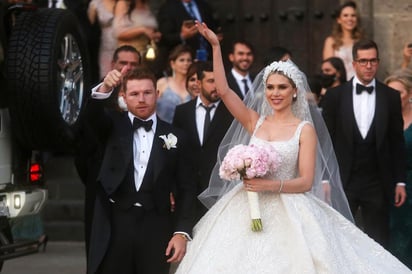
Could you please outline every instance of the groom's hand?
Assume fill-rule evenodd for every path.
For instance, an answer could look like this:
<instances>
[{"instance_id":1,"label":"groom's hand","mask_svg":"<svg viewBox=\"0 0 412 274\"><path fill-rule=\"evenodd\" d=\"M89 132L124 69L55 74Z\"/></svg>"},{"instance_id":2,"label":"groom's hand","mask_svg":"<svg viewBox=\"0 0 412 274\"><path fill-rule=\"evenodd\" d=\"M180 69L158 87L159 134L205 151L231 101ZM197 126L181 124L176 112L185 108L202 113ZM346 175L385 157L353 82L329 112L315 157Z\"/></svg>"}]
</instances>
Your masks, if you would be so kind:
<instances>
[{"instance_id":1,"label":"groom's hand","mask_svg":"<svg viewBox=\"0 0 412 274\"><path fill-rule=\"evenodd\" d=\"M175 234L170 240L166 250L166 255L167 257L172 256L166 261L169 263L180 262L183 258L186 252L186 248L187 240L182 234Z\"/></svg>"},{"instance_id":2,"label":"groom's hand","mask_svg":"<svg viewBox=\"0 0 412 274\"><path fill-rule=\"evenodd\" d=\"M405 186L401 185L397 185L395 189L395 206L398 207L402 206L406 200L407 195L406 194Z\"/></svg>"}]
</instances>

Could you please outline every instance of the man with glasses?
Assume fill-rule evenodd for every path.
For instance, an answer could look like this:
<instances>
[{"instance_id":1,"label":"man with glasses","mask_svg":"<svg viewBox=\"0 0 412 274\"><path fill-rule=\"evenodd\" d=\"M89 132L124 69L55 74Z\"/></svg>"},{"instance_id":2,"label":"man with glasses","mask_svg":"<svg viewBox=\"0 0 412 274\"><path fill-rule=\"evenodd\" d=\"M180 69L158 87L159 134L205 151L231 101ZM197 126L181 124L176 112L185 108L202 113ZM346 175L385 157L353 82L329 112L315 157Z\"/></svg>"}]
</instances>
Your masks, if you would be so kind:
<instances>
[{"instance_id":1,"label":"man with glasses","mask_svg":"<svg viewBox=\"0 0 412 274\"><path fill-rule=\"evenodd\" d=\"M375 76L379 65L379 54L377 44L370 40L360 40L353 45L353 64L355 75L351 81L327 91L322 103L324 119L329 130L339 164L344 189L353 215L361 213L361 217L356 219L368 235L385 247L387 247L389 235L389 209L392 202L399 208L405 201L406 196L405 187L405 172L406 168L403 133L403 123L399 93L376 80Z\"/></svg>"}]
</instances>

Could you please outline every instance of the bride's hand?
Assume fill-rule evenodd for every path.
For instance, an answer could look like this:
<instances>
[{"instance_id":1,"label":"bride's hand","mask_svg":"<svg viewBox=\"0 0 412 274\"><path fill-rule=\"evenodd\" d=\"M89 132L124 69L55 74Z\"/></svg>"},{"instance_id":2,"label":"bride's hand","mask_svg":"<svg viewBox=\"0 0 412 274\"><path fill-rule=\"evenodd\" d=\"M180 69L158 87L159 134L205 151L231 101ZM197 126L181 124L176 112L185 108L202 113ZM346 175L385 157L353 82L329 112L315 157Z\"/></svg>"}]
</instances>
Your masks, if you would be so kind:
<instances>
[{"instance_id":1,"label":"bride's hand","mask_svg":"<svg viewBox=\"0 0 412 274\"><path fill-rule=\"evenodd\" d=\"M274 181L260 178L255 178L247 179L249 178L244 178L243 180L245 189L248 191L256 192L260 192L271 191L271 192L275 191L275 185Z\"/></svg>"},{"instance_id":2,"label":"bride's hand","mask_svg":"<svg viewBox=\"0 0 412 274\"><path fill-rule=\"evenodd\" d=\"M200 34L210 43L212 47L218 45L219 45L219 40L217 36L213 31L209 29L205 23L201 23L197 21L196 20L195 24Z\"/></svg>"}]
</instances>

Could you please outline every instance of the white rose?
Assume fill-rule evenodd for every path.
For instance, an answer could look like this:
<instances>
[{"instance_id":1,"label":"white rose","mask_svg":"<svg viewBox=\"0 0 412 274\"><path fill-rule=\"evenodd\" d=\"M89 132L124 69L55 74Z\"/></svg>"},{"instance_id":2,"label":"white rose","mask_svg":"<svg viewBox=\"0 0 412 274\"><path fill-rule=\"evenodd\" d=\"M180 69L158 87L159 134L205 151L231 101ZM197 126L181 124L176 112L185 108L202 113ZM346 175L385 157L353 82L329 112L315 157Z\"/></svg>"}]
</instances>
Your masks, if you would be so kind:
<instances>
[{"instance_id":1,"label":"white rose","mask_svg":"<svg viewBox=\"0 0 412 274\"><path fill-rule=\"evenodd\" d=\"M167 135L162 135L158 137L162 139L163 139L164 143L164 147L168 149L169 151L172 148L176 148L177 141L177 137L174 134L170 133L166 136Z\"/></svg>"}]
</instances>

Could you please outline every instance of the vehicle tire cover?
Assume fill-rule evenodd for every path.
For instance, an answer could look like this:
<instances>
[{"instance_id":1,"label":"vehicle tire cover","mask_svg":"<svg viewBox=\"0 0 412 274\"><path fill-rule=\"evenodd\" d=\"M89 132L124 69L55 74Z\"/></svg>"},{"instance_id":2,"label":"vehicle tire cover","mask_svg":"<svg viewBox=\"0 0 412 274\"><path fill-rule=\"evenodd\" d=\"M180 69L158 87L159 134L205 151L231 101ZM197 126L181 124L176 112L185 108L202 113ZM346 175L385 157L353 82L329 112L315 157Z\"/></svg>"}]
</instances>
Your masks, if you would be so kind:
<instances>
[{"instance_id":1,"label":"vehicle tire cover","mask_svg":"<svg viewBox=\"0 0 412 274\"><path fill-rule=\"evenodd\" d=\"M13 130L22 145L30 149L67 151L73 146L78 119L84 99L90 88L90 82L88 62L88 55L84 41L77 19L70 11L59 9L40 9L36 11L23 12L18 16L10 38L6 63L10 103L10 110ZM71 90L70 94L71 98L79 102L73 118L69 121L61 114L63 90ZM65 42L69 36L70 43Z\"/></svg>"}]
</instances>

